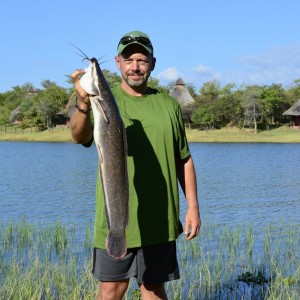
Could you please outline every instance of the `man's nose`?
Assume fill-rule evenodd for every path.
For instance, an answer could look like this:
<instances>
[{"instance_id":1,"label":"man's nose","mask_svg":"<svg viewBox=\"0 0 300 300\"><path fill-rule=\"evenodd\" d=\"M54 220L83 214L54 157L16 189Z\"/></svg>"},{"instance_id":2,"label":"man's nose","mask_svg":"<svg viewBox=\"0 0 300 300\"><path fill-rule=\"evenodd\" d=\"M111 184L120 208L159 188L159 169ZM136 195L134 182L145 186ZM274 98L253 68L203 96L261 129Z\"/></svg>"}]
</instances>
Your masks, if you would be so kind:
<instances>
[{"instance_id":1,"label":"man's nose","mask_svg":"<svg viewBox=\"0 0 300 300\"><path fill-rule=\"evenodd\" d=\"M132 63L131 67L133 71L134 70L138 70L139 69L139 65L137 61L135 60L133 60Z\"/></svg>"}]
</instances>

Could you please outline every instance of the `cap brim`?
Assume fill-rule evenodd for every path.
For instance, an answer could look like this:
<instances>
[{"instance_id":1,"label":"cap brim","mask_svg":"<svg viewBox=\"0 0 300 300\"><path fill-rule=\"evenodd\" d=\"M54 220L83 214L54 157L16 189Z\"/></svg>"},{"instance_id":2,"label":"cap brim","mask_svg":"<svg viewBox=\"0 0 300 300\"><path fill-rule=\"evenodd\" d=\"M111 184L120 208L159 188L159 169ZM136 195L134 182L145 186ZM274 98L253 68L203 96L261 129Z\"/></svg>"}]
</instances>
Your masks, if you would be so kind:
<instances>
[{"instance_id":1,"label":"cap brim","mask_svg":"<svg viewBox=\"0 0 300 300\"><path fill-rule=\"evenodd\" d=\"M118 54L121 54L124 50L130 46L134 45L138 45L145 49L150 55L151 53L152 55L153 51L152 47L150 47L136 41L134 41L130 43L125 45L121 44L118 47Z\"/></svg>"}]
</instances>

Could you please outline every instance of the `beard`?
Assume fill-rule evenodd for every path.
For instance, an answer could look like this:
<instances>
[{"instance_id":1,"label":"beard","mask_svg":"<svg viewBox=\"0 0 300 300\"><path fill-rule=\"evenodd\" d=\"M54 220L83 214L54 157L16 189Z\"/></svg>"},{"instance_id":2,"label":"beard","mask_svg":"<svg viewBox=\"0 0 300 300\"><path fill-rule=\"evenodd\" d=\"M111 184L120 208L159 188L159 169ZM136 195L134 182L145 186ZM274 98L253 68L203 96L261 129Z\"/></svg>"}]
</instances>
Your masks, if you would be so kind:
<instances>
[{"instance_id":1,"label":"beard","mask_svg":"<svg viewBox=\"0 0 300 300\"><path fill-rule=\"evenodd\" d=\"M142 78L138 80L133 80L129 79L129 76L131 75L135 75L133 74L128 74L130 75L128 75L124 78L127 83L130 87L141 87L147 85L148 77L147 78L144 74L140 74L138 75L143 75L143 78Z\"/></svg>"}]
</instances>

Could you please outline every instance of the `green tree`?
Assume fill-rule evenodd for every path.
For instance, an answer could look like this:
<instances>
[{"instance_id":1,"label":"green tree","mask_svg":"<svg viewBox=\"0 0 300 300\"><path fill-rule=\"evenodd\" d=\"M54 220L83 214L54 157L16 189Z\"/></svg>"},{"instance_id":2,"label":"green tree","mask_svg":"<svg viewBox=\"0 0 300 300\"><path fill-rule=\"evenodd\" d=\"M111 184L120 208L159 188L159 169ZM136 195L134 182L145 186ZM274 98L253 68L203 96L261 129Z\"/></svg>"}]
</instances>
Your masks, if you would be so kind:
<instances>
[{"instance_id":1,"label":"green tree","mask_svg":"<svg viewBox=\"0 0 300 300\"><path fill-rule=\"evenodd\" d=\"M42 130L49 127L53 126L52 121L53 117L63 109L66 105L68 101L69 97L69 93L65 88L59 87L56 83L46 80L40 84L45 88L37 92L35 96L24 98L21 104L20 108L22 115L23 126L28 127L35 126Z\"/></svg>"},{"instance_id":2,"label":"green tree","mask_svg":"<svg viewBox=\"0 0 300 300\"><path fill-rule=\"evenodd\" d=\"M108 70L104 69L103 72L103 74L106 80L111 88L115 86L120 84L121 82L121 78L116 72L112 72Z\"/></svg>"},{"instance_id":3,"label":"green tree","mask_svg":"<svg viewBox=\"0 0 300 300\"><path fill-rule=\"evenodd\" d=\"M233 92L232 99L231 114L232 112L231 123L233 125L235 125L241 128L244 126L244 121L245 119L244 114L243 97L244 93L243 90L239 89L238 89Z\"/></svg>"},{"instance_id":4,"label":"green tree","mask_svg":"<svg viewBox=\"0 0 300 300\"><path fill-rule=\"evenodd\" d=\"M262 113L262 107L260 99L261 99L262 89L260 86L256 86L254 85L252 86L246 86L246 87L243 94L243 105L242 103L244 110L244 120L245 124L247 124L251 126L253 123L254 131L255 135L257 132L259 118L261 117Z\"/></svg>"},{"instance_id":5,"label":"green tree","mask_svg":"<svg viewBox=\"0 0 300 300\"><path fill-rule=\"evenodd\" d=\"M281 84L273 84L270 86L266 86L262 87L261 99L262 109L262 118L266 124L271 125L276 125L281 124L284 120L282 113L290 107L290 103L287 101L287 97L285 92Z\"/></svg>"},{"instance_id":6,"label":"green tree","mask_svg":"<svg viewBox=\"0 0 300 300\"><path fill-rule=\"evenodd\" d=\"M170 88L165 86L160 85L159 80L155 78L151 77L150 77L148 81L148 86L159 91L160 92L167 94L169 94L170 90Z\"/></svg>"},{"instance_id":7,"label":"green tree","mask_svg":"<svg viewBox=\"0 0 300 300\"><path fill-rule=\"evenodd\" d=\"M194 124L194 125L198 126L202 129L211 129L214 123L214 114L212 110L212 109L205 107L199 107L199 108L195 110L192 114L191 119Z\"/></svg>"},{"instance_id":8,"label":"green tree","mask_svg":"<svg viewBox=\"0 0 300 300\"><path fill-rule=\"evenodd\" d=\"M292 104L299 100L300 98L300 79L296 79L291 86L286 91L289 101L290 99L290 104Z\"/></svg>"},{"instance_id":9,"label":"green tree","mask_svg":"<svg viewBox=\"0 0 300 300\"><path fill-rule=\"evenodd\" d=\"M235 84L227 84L225 87L221 88L219 96L217 101L215 102L217 103L216 108L216 112L219 116L219 120L220 124L219 127L223 127L229 125L231 126L238 125L242 117L243 111L241 104L240 98L236 96L238 95L235 90Z\"/></svg>"},{"instance_id":10,"label":"green tree","mask_svg":"<svg viewBox=\"0 0 300 300\"><path fill-rule=\"evenodd\" d=\"M13 111L17 111L23 101L28 97L29 97L30 91L33 91L34 89L33 85L30 83L25 83L24 85L20 86L15 86L9 91L2 94L1 93L0 104L0 124L5 125L10 122L11 118L11 115ZM20 116L16 114L13 117L13 121L17 120L22 116Z\"/></svg>"},{"instance_id":11,"label":"green tree","mask_svg":"<svg viewBox=\"0 0 300 300\"><path fill-rule=\"evenodd\" d=\"M186 83L186 87L188 90L190 94L193 98L195 100L195 102L198 96L196 91L196 87L191 83Z\"/></svg>"},{"instance_id":12,"label":"green tree","mask_svg":"<svg viewBox=\"0 0 300 300\"><path fill-rule=\"evenodd\" d=\"M198 99L199 99L198 104L199 108L194 111L192 115L192 120L194 123L196 125L207 128L219 128L229 125L235 125L238 121L240 117L242 109L238 98L234 96L234 92L235 84L229 84L222 88L221 88L217 82L208 82L210 83L205 83L201 89L201 93Z\"/></svg>"},{"instance_id":13,"label":"green tree","mask_svg":"<svg viewBox=\"0 0 300 300\"><path fill-rule=\"evenodd\" d=\"M46 88L38 95L38 99L36 109L37 114L40 118L41 124L48 128L53 126L52 121L53 117L63 109L66 105L68 101L69 97L69 93L63 88L58 86L53 82L46 85Z\"/></svg>"},{"instance_id":14,"label":"green tree","mask_svg":"<svg viewBox=\"0 0 300 300\"><path fill-rule=\"evenodd\" d=\"M202 106L208 106L212 104L213 102L217 100L221 92L220 85L220 84L218 81L214 80L212 81L210 81L203 84L199 91L200 92L198 97L197 98L198 101L197 102Z\"/></svg>"},{"instance_id":15,"label":"green tree","mask_svg":"<svg viewBox=\"0 0 300 300\"><path fill-rule=\"evenodd\" d=\"M198 126L203 129L206 128L214 128L218 125L219 116L215 110L218 105L217 100L220 94L220 85L218 81L211 81L204 83L200 89L200 95L196 98L197 104L196 102L197 109L194 110L192 114L191 119L194 125Z\"/></svg>"}]
</instances>

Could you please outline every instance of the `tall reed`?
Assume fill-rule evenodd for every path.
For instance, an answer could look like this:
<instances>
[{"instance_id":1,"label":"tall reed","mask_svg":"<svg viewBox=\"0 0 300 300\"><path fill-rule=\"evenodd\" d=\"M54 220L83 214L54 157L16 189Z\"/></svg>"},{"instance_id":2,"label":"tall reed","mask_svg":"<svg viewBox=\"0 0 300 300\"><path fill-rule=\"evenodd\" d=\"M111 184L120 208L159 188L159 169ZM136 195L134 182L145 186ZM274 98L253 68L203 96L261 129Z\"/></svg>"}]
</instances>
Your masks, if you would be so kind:
<instances>
[{"instance_id":1,"label":"tall reed","mask_svg":"<svg viewBox=\"0 0 300 300\"><path fill-rule=\"evenodd\" d=\"M299 255L300 243L300 225L270 225L258 231L249 226L238 226L234 228L219 225L203 226L201 236L187 243L182 236L178 241L178 258L180 263L181 279L166 284L167 292L170 298L175 300L202 299L256 299L287 299L298 300L300 293L300 259ZM23 219L17 223L0 224L0 299L14 300L67 299L95 299L98 284L91 274L92 262L92 243L91 224L79 232L73 225L68 226L57 223L50 226L42 225L32 225ZM139 299L140 296L136 282L132 280L125 298L129 300Z\"/></svg>"}]
</instances>

